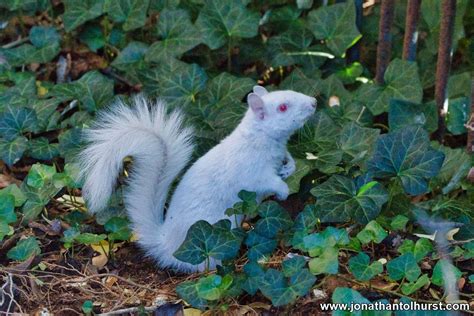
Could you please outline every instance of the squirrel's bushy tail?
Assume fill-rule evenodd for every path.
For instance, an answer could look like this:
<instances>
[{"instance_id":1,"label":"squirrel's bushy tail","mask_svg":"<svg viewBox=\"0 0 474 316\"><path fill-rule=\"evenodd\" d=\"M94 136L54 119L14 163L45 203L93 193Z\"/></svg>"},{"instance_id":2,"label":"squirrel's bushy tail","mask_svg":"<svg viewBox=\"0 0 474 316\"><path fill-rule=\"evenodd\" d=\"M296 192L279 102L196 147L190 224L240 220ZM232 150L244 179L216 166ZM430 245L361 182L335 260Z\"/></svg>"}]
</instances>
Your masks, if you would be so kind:
<instances>
[{"instance_id":1,"label":"squirrel's bushy tail","mask_svg":"<svg viewBox=\"0 0 474 316\"><path fill-rule=\"evenodd\" d=\"M179 111L175 111L168 115L164 103L160 102L151 105L148 109L149 101L139 94L133 98L131 107L126 106L122 100L118 101L107 110L100 113L94 126L85 133L85 138L89 144L79 157L82 173L84 180L83 195L88 204L89 210L93 213L105 208L112 193L123 164L123 159L130 155L133 159L132 166L124 196L126 208L133 225L133 229L138 233L142 246L148 250L152 247L156 247L156 239L157 231L163 222L163 211L170 185L188 162L192 154L191 129L183 127L183 119Z\"/></svg>"}]
</instances>

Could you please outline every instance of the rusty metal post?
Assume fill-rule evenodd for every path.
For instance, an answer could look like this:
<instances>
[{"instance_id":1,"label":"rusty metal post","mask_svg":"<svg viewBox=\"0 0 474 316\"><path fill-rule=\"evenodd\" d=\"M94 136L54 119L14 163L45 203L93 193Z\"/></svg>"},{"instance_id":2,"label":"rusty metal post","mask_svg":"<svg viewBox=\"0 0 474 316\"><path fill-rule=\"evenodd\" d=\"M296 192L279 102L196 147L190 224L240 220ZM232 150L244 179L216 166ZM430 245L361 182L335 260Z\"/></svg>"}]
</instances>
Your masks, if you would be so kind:
<instances>
[{"instance_id":1,"label":"rusty metal post","mask_svg":"<svg viewBox=\"0 0 474 316\"><path fill-rule=\"evenodd\" d=\"M391 56L391 52L392 36L390 31L393 23L394 15L394 0L382 0L381 6L381 10L379 26L379 34L378 38L377 53L376 72L375 81L379 84L384 84L384 79L383 79L385 71L390 61Z\"/></svg>"},{"instance_id":2,"label":"rusty metal post","mask_svg":"<svg viewBox=\"0 0 474 316\"><path fill-rule=\"evenodd\" d=\"M466 124L467 132L467 144L466 148L468 153L473 154L474 154L474 80L472 80L471 87L471 93L470 118Z\"/></svg>"},{"instance_id":3,"label":"rusty metal post","mask_svg":"<svg viewBox=\"0 0 474 316\"><path fill-rule=\"evenodd\" d=\"M406 18L405 30L403 46L403 59L410 61L415 61L416 57L417 42L418 38L417 28L420 15L420 10L421 0L409 0L407 5Z\"/></svg>"},{"instance_id":4,"label":"rusty metal post","mask_svg":"<svg viewBox=\"0 0 474 316\"><path fill-rule=\"evenodd\" d=\"M445 122L446 112L444 105L447 95L447 85L450 71L452 44L456 7L456 0L442 0L441 9L441 20L438 53L436 71L435 100L437 105L439 117L438 120L438 129L436 132L436 138L441 142L443 142L446 128Z\"/></svg>"}]
</instances>

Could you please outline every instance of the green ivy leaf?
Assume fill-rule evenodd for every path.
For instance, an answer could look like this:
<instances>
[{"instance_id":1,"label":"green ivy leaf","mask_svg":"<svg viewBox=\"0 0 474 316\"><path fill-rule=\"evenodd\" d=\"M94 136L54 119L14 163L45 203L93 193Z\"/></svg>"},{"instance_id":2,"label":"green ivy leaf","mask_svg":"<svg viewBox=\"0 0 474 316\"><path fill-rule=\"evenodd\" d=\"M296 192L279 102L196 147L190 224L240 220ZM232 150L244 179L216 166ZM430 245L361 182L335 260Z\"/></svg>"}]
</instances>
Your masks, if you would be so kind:
<instances>
[{"instance_id":1,"label":"green ivy leaf","mask_svg":"<svg viewBox=\"0 0 474 316\"><path fill-rule=\"evenodd\" d=\"M353 303L366 304L370 304L371 302L360 294L359 292L353 289L349 288L341 287L337 287L334 291L332 295L332 302L336 304L348 304Z\"/></svg>"},{"instance_id":2,"label":"green ivy leaf","mask_svg":"<svg viewBox=\"0 0 474 316\"><path fill-rule=\"evenodd\" d=\"M351 123L346 123L343 127L339 141L341 149L344 153L343 159L352 163L357 163L366 159L371 156L375 143L380 133L380 129L376 129L360 127L357 123L353 122L349 122Z\"/></svg>"},{"instance_id":3,"label":"green ivy leaf","mask_svg":"<svg viewBox=\"0 0 474 316\"><path fill-rule=\"evenodd\" d=\"M41 160L50 160L58 156L59 156L59 144L50 144L47 138L41 137L31 140L29 143L29 155L33 158Z\"/></svg>"},{"instance_id":4,"label":"green ivy leaf","mask_svg":"<svg viewBox=\"0 0 474 316\"><path fill-rule=\"evenodd\" d=\"M258 213L262 218L258 220L254 227L254 231L258 234L264 237L269 238L274 238L278 232L282 231L291 227L293 223L287 211L283 208L276 202L272 201L264 203L260 205L258 209Z\"/></svg>"},{"instance_id":5,"label":"green ivy leaf","mask_svg":"<svg viewBox=\"0 0 474 316\"><path fill-rule=\"evenodd\" d=\"M100 49L103 48L106 43L106 39L103 33L102 29L100 25L92 24L88 24L82 31L79 35L79 40L83 43L87 45L91 51L96 52Z\"/></svg>"},{"instance_id":6,"label":"green ivy leaf","mask_svg":"<svg viewBox=\"0 0 474 316\"><path fill-rule=\"evenodd\" d=\"M416 125L424 127L428 132L434 132L438 126L438 114L436 104L432 102L424 104L420 104L396 99L391 99L389 103L389 111L388 109L390 131L393 131Z\"/></svg>"},{"instance_id":7,"label":"green ivy leaf","mask_svg":"<svg viewBox=\"0 0 474 316\"><path fill-rule=\"evenodd\" d=\"M444 282L444 280L447 276L448 274L452 274L452 275L456 281L461 277L462 273L457 267L452 264L449 260L445 259L440 259L436 264L433 270L432 278L431 282L436 285L439 286L443 286ZM451 277L448 278L451 280Z\"/></svg>"},{"instance_id":8,"label":"green ivy leaf","mask_svg":"<svg viewBox=\"0 0 474 316\"><path fill-rule=\"evenodd\" d=\"M196 27L198 27L203 35L204 43L212 49L220 48L234 38L251 38L257 35L259 22L260 18L258 13L246 9L242 1L238 0L227 0L217 1L207 0L204 7L202 8L196 21Z\"/></svg>"},{"instance_id":9,"label":"green ivy leaf","mask_svg":"<svg viewBox=\"0 0 474 316\"><path fill-rule=\"evenodd\" d=\"M264 237L260 235L254 231L251 231L247 236L245 240L245 245L250 247L247 255L250 260L257 261L268 256L276 248L277 244L277 240L269 238Z\"/></svg>"},{"instance_id":10,"label":"green ivy leaf","mask_svg":"<svg viewBox=\"0 0 474 316\"><path fill-rule=\"evenodd\" d=\"M0 136L1 136L9 140L11 140L25 132L34 132L37 127L37 119L35 111L29 108L23 107L16 107L8 106L0 115Z\"/></svg>"},{"instance_id":11,"label":"green ivy leaf","mask_svg":"<svg viewBox=\"0 0 474 316\"><path fill-rule=\"evenodd\" d=\"M313 46L312 43L314 38L310 30L301 23L296 23L291 24L288 30L279 35L274 36L269 38L267 51L270 59L271 66L288 66L296 64L304 66L304 68L312 69L316 69L324 63L329 58L333 58L334 56L326 51L325 49L319 46ZM311 85L306 88L312 92L307 94L314 95L316 91L314 86Z\"/></svg>"},{"instance_id":12,"label":"green ivy leaf","mask_svg":"<svg viewBox=\"0 0 474 316\"><path fill-rule=\"evenodd\" d=\"M26 200L25 194L20 190L16 184L11 184L6 187L0 190L0 199L2 196L6 196L10 195L14 197L14 206L16 207L20 207Z\"/></svg>"},{"instance_id":13,"label":"green ivy leaf","mask_svg":"<svg viewBox=\"0 0 474 316\"><path fill-rule=\"evenodd\" d=\"M204 309L207 305L207 301L199 296L198 293L196 281L187 281L182 283L181 283L176 287L176 291L179 296L180 297L187 302L193 306L197 308Z\"/></svg>"},{"instance_id":14,"label":"green ivy leaf","mask_svg":"<svg viewBox=\"0 0 474 316\"><path fill-rule=\"evenodd\" d=\"M411 253L407 253L392 260L387 263L387 270L390 278L394 280L399 280L405 278L411 282L415 282L421 274L421 271L417 263L413 254Z\"/></svg>"},{"instance_id":15,"label":"green ivy leaf","mask_svg":"<svg viewBox=\"0 0 474 316\"><path fill-rule=\"evenodd\" d=\"M307 269L302 269L288 279L287 281L284 276L280 271L273 269L268 269L261 281L260 288L262 294L269 298L274 306L283 306L295 301L299 297L306 295L306 294L314 283L316 279L313 275L311 275Z\"/></svg>"},{"instance_id":16,"label":"green ivy leaf","mask_svg":"<svg viewBox=\"0 0 474 316\"><path fill-rule=\"evenodd\" d=\"M104 9L105 0L86 0L82 1L70 0L65 0L64 3L65 9L64 13L62 17L64 23L65 31L70 32L79 26L90 20L94 19L102 14Z\"/></svg>"},{"instance_id":17,"label":"green ivy leaf","mask_svg":"<svg viewBox=\"0 0 474 316\"><path fill-rule=\"evenodd\" d=\"M295 159L296 169L296 170L291 176L286 179L286 181L290 190L290 194L296 193L299 192L300 187L300 183L303 177L307 175L311 170L311 166L310 165L306 160L302 159Z\"/></svg>"},{"instance_id":18,"label":"green ivy leaf","mask_svg":"<svg viewBox=\"0 0 474 316\"><path fill-rule=\"evenodd\" d=\"M374 262L370 264L370 257L366 253L362 252L357 255L358 256L352 257L349 261L349 269L356 278L361 281L367 281L371 279L377 275L383 273L383 267L382 263L378 261L374 261Z\"/></svg>"},{"instance_id":19,"label":"green ivy leaf","mask_svg":"<svg viewBox=\"0 0 474 316\"><path fill-rule=\"evenodd\" d=\"M37 26L33 26L30 30L29 35L30 40L32 44L38 48L42 48L55 43L59 43L60 37L58 33L54 27Z\"/></svg>"},{"instance_id":20,"label":"green ivy leaf","mask_svg":"<svg viewBox=\"0 0 474 316\"><path fill-rule=\"evenodd\" d=\"M283 260L282 265L282 271L285 277L290 277L294 275L305 267L306 263L306 261L304 257L299 255L295 255L294 257L287 259Z\"/></svg>"},{"instance_id":21,"label":"green ivy leaf","mask_svg":"<svg viewBox=\"0 0 474 316\"><path fill-rule=\"evenodd\" d=\"M172 106L185 106L196 102L198 93L204 90L207 80L207 76L204 70L196 64L187 64L178 62L159 68L152 69L144 73L144 89L152 94L156 94L158 92L160 96Z\"/></svg>"},{"instance_id":22,"label":"green ivy leaf","mask_svg":"<svg viewBox=\"0 0 474 316\"><path fill-rule=\"evenodd\" d=\"M28 185L35 188L40 188L44 187L46 182L53 179L51 178L56 174L56 170L55 166L50 166L38 163L35 163L30 169L28 173L27 182Z\"/></svg>"},{"instance_id":23,"label":"green ivy leaf","mask_svg":"<svg viewBox=\"0 0 474 316\"><path fill-rule=\"evenodd\" d=\"M445 185L445 186L442 190L443 194L447 194L461 185L461 181L466 177L471 166L470 158L467 152L462 148L455 149L445 146L443 146L436 142L431 142L434 148L442 152L445 156L441 169L436 177L432 181L433 187Z\"/></svg>"},{"instance_id":24,"label":"green ivy leaf","mask_svg":"<svg viewBox=\"0 0 474 316\"><path fill-rule=\"evenodd\" d=\"M387 193L380 183L376 182L369 188L363 190L363 187L358 188L356 184L352 179L338 175L334 175L322 184L311 189L311 193L317 198L317 205L325 210L321 215L321 222L344 222L352 219L357 221L362 224L367 223L378 215L382 206L388 199Z\"/></svg>"},{"instance_id":25,"label":"green ivy leaf","mask_svg":"<svg viewBox=\"0 0 474 316\"><path fill-rule=\"evenodd\" d=\"M96 244L103 240L107 239L107 235L103 234L84 233L80 233L80 234L74 237L74 241L78 242L80 244Z\"/></svg>"},{"instance_id":26,"label":"green ivy leaf","mask_svg":"<svg viewBox=\"0 0 474 316\"><path fill-rule=\"evenodd\" d=\"M346 50L357 42L362 36L359 32L355 23L356 17L356 13L355 6L353 1L347 1L349 2L336 4L329 6L323 6L310 12L308 16L308 27L313 33L316 39L323 39L334 54L339 57L344 55Z\"/></svg>"},{"instance_id":27,"label":"green ivy leaf","mask_svg":"<svg viewBox=\"0 0 474 316\"><path fill-rule=\"evenodd\" d=\"M362 230L357 234L357 238L364 244L366 244L372 241L376 243L379 243L383 241L388 235L387 233L377 221L373 220L372 220L365 226L363 230Z\"/></svg>"},{"instance_id":28,"label":"green ivy leaf","mask_svg":"<svg viewBox=\"0 0 474 316\"><path fill-rule=\"evenodd\" d=\"M311 273L315 275L324 274L337 274L339 265L338 257L339 251L336 247L328 247L323 250L323 253L316 258L312 258L309 262L309 269Z\"/></svg>"},{"instance_id":29,"label":"green ivy leaf","mask_svg":"<svg viewBox=\"0 0 474 316\"><path fill-rule=\"evenodd\" d=\"M390 224L390 227L394 230L398 230L400 231L405 230L406 224L407 224L409 220L406 216L402 215L396 215L392 220Z\"/></svg>"},{"instance_id":30,"label":"green ivy leaf","mask_svg":"<svg viewBox=\"0 0 474 316\"><path fill-rule=\"evenodd\" d=\"M28 139L23 136L19 136L14 139L9 141L4 139L0 139L0 157L7 165L12 166L22 158L24 152L28 149Z\"/></svg>"},{"instance_id":31,"label":"green ivy leaf","mask_svg":"<svg viewBox=\"0 0 474 316\"><path fill-rule=\"evenodd\" d=\"M406 295L409 295L413 293L430 283L430 279L427 274L423 274L422 276L418 278L415 282L402 284L401 289L402 293Z\"/></svg>"},{"instance_id":32,"label":"green ivy leaf","mask_svg":"<svg viewBox=\"0 0 474 316\"><path fill-rule=\"evenodd\" d=\"M137 65L140 61L144 60L145 55L149 49L149 45L145 43L136 41L130 41L127 45L112 62L112 66L120 70L125 71L132 67Z\"/></svg>"},{"instance_id":33,"label":"green ivy leaf","mask_svg":"<svg viewBox=\"0 0 474 316\"><path fill-rule=\"evenodd\" d=\"M238 196L243 202L238 202L231 208L225 211L226 215L230 216L235 215L245 215L251 218L255 217L258 213L258 205L256 200L257 196L255 192L250 192L245 190L241 190L238 194Z\"/></svg>"},{"instance_id":34,"label":"green ivy leaf","mask_svg":"<svg viewBox=\"0 0 474 316\"><path fill-rule=\"evenodd\" d=\"M446 119L447 124L447 128L452 134L457 135L463 134L467 132L465 126L470 116L470 105L469 98L465 97L453 99L448 100L448 111Z\"/></svg>"},{"instance_id":35,"label":"green ivy leaf","mask_svg":"<svg viewBox=\"0 0 474 316\"><path fill-rule=\"evenodd\" d=\"M388 110L388 106L392 98L418 103L422 102L422 88L419 77L416 63L395 59L389 65L384 75L385 84L381 86L374 84L363 84L357 94L357 99L365 104L374 115L380 114Z\"/></svg>"},{"instance_id":36,"label":"green ivy leaf","mask_svg":"<svg viewBox=\"0 0 474 316\"><path fill-rule=\"evenodd\" d=\"M112 102L114 95L113 91L114 85L113 80L106 77L97 71L90 71L83 75L80 79L70 83L58 84L53 87L50 94L63 101L76 99L80 101L84 108L90 112L94 112L99 108Z\"/></svg>"},{"instance_id":37,"label":"green ivy leaf","mask_svg":"<svg viewBox=\"0 0 474 316\"><path fill-rule=\"evenodd\" d=\"M310 256L317 256L323 253L325 249L334 247L338 246L347 245L349 242L349 237L345 229L339 229L329 226L322 232L318 233L314 233L303 238L303 250L308 251Z\"/></svg>"},{"instance_id":38,"label":"green ivy leaf","mask_svg":"<svg viewBox=\"0 0 474 316\"><path fill-rule=\"evenodd\" d=\"M30 237L20 240L16 245L16 246L11 249L7 252L7 258L18 261L23 261L27 259L33 255L37 255L41 253L41 248L40 250L39 244L35 237Z\"/></svg>"},{"instance_id":39,"label":"green ivy leaf","mask_svg":"<svg viewBox=\"0 0 474 316\"><path fill-rule=\"evenodd\" d=\"M17 218L17 217L14 211L15 205L15 198L13 195L9 194L3 194L1 195L0 196L0 222L5 223L7 224L16 222Z\"/></svg>"},{"instance_id":40,"label":"green ivy leaf","mask_svg":"<svg viewBox=\"0 0 474 316\"><path fill-rule=\"evenodd\" d=\"M136 29L144 26L146 21L148 7L150 0L115 0L105 2L105 11L107 11L109 17L115 22L120 23L124 23L122 27L124 31L128 31Z\"/></svg>"},{"instance_id":41,"label":"green ivy leaf","mask_svg":"<svg viewBox=\"0 0 474 316\"><path fill-rule=\"evenodd\" d=\"M192 225L189 230L183 243L173 255L179 260L193 264L200 264L209 257L212 257L218 260L226 260L235 257L240 247L241 239L235 235L228 229L227 230L220 227L224 222L228 223L230 228L230 220L222 220L213 225L212 225L205 221L201 220Z\"/></svg>"},{"instance_id":42,"label":"green ivy leaf","mask_svg":"<svg viewBox=\"0 0 474 316\"><path fill-rule=\"evenodd\" d=\"M368 163L369 172L375 177L382 178L395 177L399 178L406 193L413 195L425 194L428 190L428 180L438 174L444 160L444 153L431 149L428 134L420 127L409 127L387 134L381 135L377 141L375 152L372 158Z\"/></svg>"},{"instance_id":43,"label":"green ivy leaf","mask_svg":"<svg viewBox=\"0 0 474 316\"><path fill-rule=\"evenodd\" d=\"M261 280L265 275L265 273L263 269L257 262L253 261L249 261L248 263L244 265L243 269L247 277L243 284L242 283L242 288L248 293L251 295L255 295L257 291L259 288Z\"/></svg>"},{"instance_id":44,"label":"green ivy leaf","mask_svg":"<svg viewBox=\"0 0 474 316\"><path fill-rule=\"evenodd\" d=\"M221 298L226 290L231 286L233 279L231 275L227 275L223 277L216 275L209 275L198 280L196 285L197 293L200 297L206 300L217 300Z\"/></svg>"},{"instance_id":45,"label":"green ivy leaf","mask_svg":"<svg viewBox=\"0 0 474 316\"><path fill-rule=\"evenodd\" d=\"M132 235L132 232L129 227L129 223L127 219L120 217L113 217L107 221L104 226L104 227L108 233L109 231L108 238L110 240L129 240Z\"/></svg>"},{"instance_id":46,"label":"green ivy leaf","mask_svg":"<svg viewBox=\"0 0 474 316\"><path fill-rule=\"evenodd\" d=\"M166 9L161 11L159 21L157 26L157 30L160 37L160 41L153 43L146 55L146 61L156 62L165 61L172 58L180 58L182 54L192 49L201 43L201 32L191 22L188 12L184 10L172 10Z\"/></svg>"}]
</instances>

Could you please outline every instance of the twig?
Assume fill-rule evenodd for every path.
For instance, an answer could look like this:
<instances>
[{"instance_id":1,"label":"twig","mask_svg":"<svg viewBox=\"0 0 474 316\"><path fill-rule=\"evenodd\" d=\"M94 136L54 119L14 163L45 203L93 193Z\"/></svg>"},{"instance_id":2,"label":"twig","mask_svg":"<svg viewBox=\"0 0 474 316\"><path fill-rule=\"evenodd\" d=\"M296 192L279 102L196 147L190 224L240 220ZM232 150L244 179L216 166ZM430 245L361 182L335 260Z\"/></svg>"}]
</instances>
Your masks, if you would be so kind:
<instances>
[{"instance_id":1,"label":"twig","mask_svg":"<svg viewBox=\"0 0 474 316\"><path fill-rule=\"evenodd\" d=\"M417 28L420 14L420 10L421 0L409 0L407 8L407 13L403 46L403 59L410 61L414 61L416 58L416 54L418 35Z\"/></svg>"},{"instance_id":2,"label":"twig","mask_svg":"<svg viewBox=\"0 0 474 316\"><path fill-rule=\"evenodd\" d=\"M442 0L441 9L442 14L441 21L439 39L436 73L435 98L438 110L439 117L438 118L438 129L436 132L436 138L443 143L444 136L446 131L445 120L447 110L444 105L447 101L447 86L450 69L452 45L456 7L456 0Z\"/></svg>"},{"instance_id":3,"label":"twig","mask_svg":"<svg viewBox=\"0 0 474 316\"><path fill-rule=\"evenodd\" d=\"M19 37L18 39L14 41L9 43L2 46L3 49L7 49L12 48L16 46L24 43L28 41L29 41L29 37L25 37L23 38Z\"/></svg>"},{"instance_id":4,"label":"twig","mask_svg":"<svg viewBox=\"0 0 474 316\"><path fill-rule=\"evenodd\" d=\"M390 32L394 17L394 0L384 0L381 4L381 14L379 25L379 30L377 50L376 72L375 81L379 84L384 84L384 74L387 67L390 61L391 55L391 42L392 44L391 32Z\"/></svg>"},{"instance_id":5,"label":"twig","mask_svg":"<svg viewBox=\"0 0 474 316\"><path fill-rule=\"evenodd\" d=\"M105 316L114 315L125 314L142 311L142 310L150 312L154 311L160 306L156 305L151 305L153 306L145 307L133 307L117 310L104 313L96 314L94 315L99 316Z\"/></svg>"}]
</instances>

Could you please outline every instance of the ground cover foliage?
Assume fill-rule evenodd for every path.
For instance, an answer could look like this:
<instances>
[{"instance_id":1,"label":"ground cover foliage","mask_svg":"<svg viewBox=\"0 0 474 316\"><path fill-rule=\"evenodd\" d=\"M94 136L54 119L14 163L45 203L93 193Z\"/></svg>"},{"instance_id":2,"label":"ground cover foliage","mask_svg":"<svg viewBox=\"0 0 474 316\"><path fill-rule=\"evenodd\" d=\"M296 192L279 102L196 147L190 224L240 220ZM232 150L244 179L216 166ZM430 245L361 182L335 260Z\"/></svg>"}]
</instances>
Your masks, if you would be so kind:
<instances>
[{"instance_id":1,"label":"ground cover foliage","mask_svg":"<svg viewBox=\"0 0 474 316\"><path fill-rule=\"evenodd\" d=\"M0 170L0 269L8 290L1 309L32 312L42 307L59 313L108 311L137 305L140 313L160 299L173 303L180 297L182 303L167 308L186 306L185 311L271 312L319 312L319 303L352 301L362 303L418 300L436 302L451 298L445 290L449 282L458 291L459 299L472 304L474 240L474 185L465 178L474 160L466 151L466 122L469 116L474 45L474 7L465 0L458 1L455 25L453 63L448 86L449 109L446 119L447 132L442 144L429 138L439 124L434 96L436 54L439 40L440 1L426 0L422 2L416 62L400 59L407 1L397 1L392 36L394 50L382 84L373 83L380 5L373 4L364 9L363 23L357 28L354 1L324 1L172 0L24 1L6 0L0 2ZM88 215L80 193L81 184L74 159L83 144L80 133L90 125L96 113L116 98L125 98L140 91L167 101L171 107L182 107L196 132L198 158L234 128L246 109L245 96L257 82L269 90L290 89L317 96L319 106L315 115L290 141L289 148L296 160L297 172L287 180L292 195L281 204L271 199L257 205L254 192L240 192L241 202L224 212L230 216L245 215L242 227L232 229L229 219L214 223L200 221L193 225L175 257L195 265L214 259L223 260L217 271L187 276L157 270L134 249L134 236L125 218L120 188L106 211L93 218ZM360 59L352 58L355 48L360 52ZM449 270L452 278L442 277Z\"/></svg>"}]
</instances>

